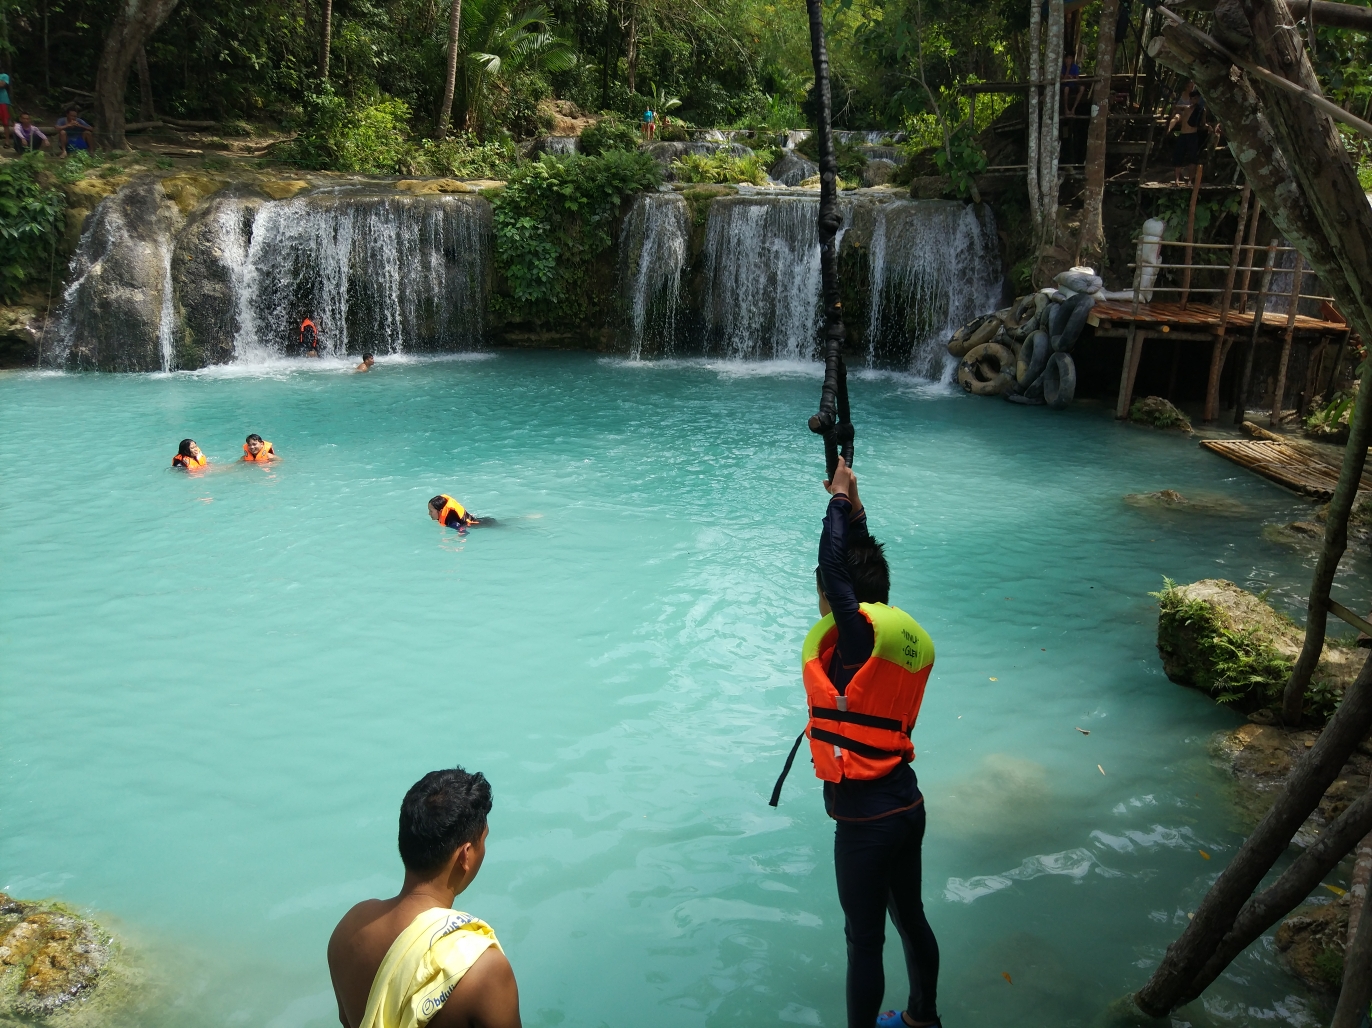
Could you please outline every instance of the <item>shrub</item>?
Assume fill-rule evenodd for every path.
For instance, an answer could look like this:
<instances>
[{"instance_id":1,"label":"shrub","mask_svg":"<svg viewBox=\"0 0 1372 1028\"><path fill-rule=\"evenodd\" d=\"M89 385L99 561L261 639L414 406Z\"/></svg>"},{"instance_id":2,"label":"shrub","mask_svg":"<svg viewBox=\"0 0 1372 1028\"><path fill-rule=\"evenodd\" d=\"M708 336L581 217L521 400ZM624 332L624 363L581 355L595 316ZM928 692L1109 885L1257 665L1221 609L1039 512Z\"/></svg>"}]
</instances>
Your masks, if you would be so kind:
<instances>
[{"instance_id":1,"label":"shrub","mask_svg":"<svg viewBox=\"0 0 1372 1028\"><path fill-rule=\"evenodd\" d=\"M383 97L351 101L325 86L322 93L306 95L303 116L303 129L297 137L283 148L282 155L304 167L371 174L392 174L399 171L411 148L407 140L410 111L404 101Z\"/></svg>"},{"instance_id":2,"label":"shrub","mask_svg":"<svg viewBox=\"0 0 1372 1028\"><path fill-rule=\"evenodd\" d=\"M679 142L689 142L690 136L686 126L676 122L671 122L660 127L657 132L658 141Z\"/></svg>"},{"instance_id":3,"label":"shrub","mask_svg":"<svg viewBox=\"0 0 1372 1028\"><path fill-rule=\"evenodd\" d=\"M1355 398L1355 394L1338 392L1328 403L1318 407L1307 416L1304 425L1307 433L1316 438L1337 441L1347 438Z\"/></svg>"},{"instance_id":4,"label":"shrub","mask_svg":"<svg viewBox=\"0 0 1372 1028\"><path fill-rule=\"evenodd\" d=\"M616 150L624 151L637 149L640 141L640 134L637 128L613 116L607 116L595 124L587 127L581 132L580 141L581 153L588 156L595 156Z\"/></svg>"},{"instance_id":5,"label":"shrub","mask_svg":"<svg viewBox=\"0 0 1372 1028\"><path fill-rule=\"evenodd\" d=\"M985 170L987 166L987 158L977 143L965 124L952 133L948 147L938 149L933 156L940 173L946 177L959 198L965 198L970 194L974 176Z\"/></svg>"},{"instance_id":6,"label":"shrub","mask_svg":"<svg viewBox=\"0 0 1372 1028\"><path fill-rule=\"evenodd\" d=\"M424 140L410 149L401 162L400 172L410 175L467 178L507 178L517 164L518 154L514 146L507 141L481 142L471 135L462 135L441 140Z\"/></svg>"},{"instance_id":7,"label":"shrub","mask_svg":"<svg viewBox=\"0 0 1372 1028\"><path fill-rule=\"evenodd\" d=\"M853 181L860 181L867 162L865 154L854 145L841 142L835 139L835 153L840 177ZM795 145L795 150L815 163L819 163L818 134L813 132Z\"/></svg>"},{"instance_id":8,"label":"shrub","mask_svg":"<svg viewBox=\"0 0 1372 1028\"><path fill-rule=\"evenodd\" d=\"M612 244L611 230L626 197L656 187L661 181L660 167L646 153L613 150L600 155L546 156L517 170L493 203L496 264L508 282L511 298L496 301L513 315L539 322L584 320L590 310L590 291L585 287L592 260Z\"/></svg>"},{"instance_id":9,"label":"shrub","mask_svg":"<svg viewBox=\"0 0 1372 1028\"><path fill-rule=\"evenodd\" d=\"M16 160L0 162L0 300L17 300L25 284L40 278L52 267L66 200L61 192L42 183L40 173L47 159L42 153L33 153Z\"/></svg>"},{"instance_id":10,"label":"shrub","mask_svg":"<svg viewBox=\"0 0 1372 1028\"><path fill-rule=\"evenodd\" d=\"M712 154L686 154L673 163L672 170L677 180L690 183L749 183L755 185L764 185L767 181L767 169L774 160L774 156L768 151L741 156L735 156L722 150Z\"/></svg>"}]
</instances>

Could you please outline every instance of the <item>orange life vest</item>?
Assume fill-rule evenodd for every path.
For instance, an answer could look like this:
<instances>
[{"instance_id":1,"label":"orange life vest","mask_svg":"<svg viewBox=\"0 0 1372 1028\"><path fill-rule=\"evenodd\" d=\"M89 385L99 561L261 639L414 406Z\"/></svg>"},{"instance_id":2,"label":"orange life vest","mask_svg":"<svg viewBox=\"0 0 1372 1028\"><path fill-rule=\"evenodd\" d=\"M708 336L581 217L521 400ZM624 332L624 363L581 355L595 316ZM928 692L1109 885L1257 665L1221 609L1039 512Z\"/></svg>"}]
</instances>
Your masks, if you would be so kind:
<instances>
[{"instance_id":1,"label":"orange life vest","mask_svg":"<svg viewBox=\"0 0 1372 1028\"><path fill-rule=\"evenodd\" d=\"M860 609L874 629L873 652L840 694L829 679L828 670L838 635L831 615L816 624L807 637L803 653L803 678L810 715L805 734L809 737L816 775L825 781L838 782L844 779L871 780L883 777L901 764L915 759L910 735L917 719L935 656L932 641L914 619L900 609L881 604L861 604Z\"/></svg>"},{"instance_id":2,"label":"orange life vest","mask_svg":"<svg viewBox=\"0 0 1372 1028\"><path fill-rule=\"evenodd\" d=\"M441 525L447 526L447 519L449 512L456 513L461 521L465 521L468 516L464 506L447 494L441 494L445 502L445 506L439 511L438 520Z\"/></svg>"},{"instance_id":3,"label":"orange life vest","mask_svg":"<svg viewBox=\"0 0 1372 1028\"><path fill-rule=\"evenodd\" d=\"M276 457L272 445L271 441L263 441L261 448L256 456L253 455L248 445L245 443L243 447L245 461L252 461L256 462L265 461Z\"/></svg>"},{"instance_id":4,"label":"orange life vest","mask_svg":"<svg viewBox=\"0 0 1372 1028\"><path fill-rule=\"evenodd\" d=\"M203 455L198 459L192 456L184 456L179 453L172 458L172 467L179 467L189 470L202 468L206 466L209 461Z\"/></svg>"},{"instance_id":5,"label":"orange life vest","mask_svg":"<svg viewBox=\"0 0 1372 1028\"><path fill-rule=\"evenodd\" d=\"M311 319L307 318L302 321L300 332L300 341L303 346L305 343L305 330L307 326L311 331L311 343L317 346L318 334L318 329Z\"/></svg>"}]
</instances>

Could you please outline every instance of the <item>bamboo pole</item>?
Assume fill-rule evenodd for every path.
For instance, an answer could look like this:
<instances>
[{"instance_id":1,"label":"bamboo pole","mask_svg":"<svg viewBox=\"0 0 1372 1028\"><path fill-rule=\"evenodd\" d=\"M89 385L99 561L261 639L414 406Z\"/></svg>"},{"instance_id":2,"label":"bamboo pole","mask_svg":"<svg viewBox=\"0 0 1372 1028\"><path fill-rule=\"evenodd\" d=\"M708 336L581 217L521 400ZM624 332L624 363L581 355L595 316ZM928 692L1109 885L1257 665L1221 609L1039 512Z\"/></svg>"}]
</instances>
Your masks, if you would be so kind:
<instances>
[{"instance_id":1,"label":"bamboo pole","mask_svg":"<svg viewBox=\"0 0 1372 1028\"><path fill-rule=\"evenodd\" d=\"M1140 241L1138 257L1136 261L1130 322L1127 331L1120 383L1115 416L1118 421L1128 418L1129 403L1132 395L1133 379L1132 367L1136 368L1134 357L1136 343L1137 327L1137 321L1140 304L1140 294L1143 263L1142 245Z\"/></svg>"},{"instance_id":2,"label":"bamboo pole","mask_svg":"<svg viewBox=\"0 0 1372 1028\"><path fill-rule=\"evenodd\" d=\"M1288 301L1287 321L1279 364L1272 409L1269 419L1269 425L1274 428L1279 427L1284 405L1284 396L1295 322L1299 304L1301 283L1304 276L1304 268L1303 257L1297 253L1292 273L1292 286Z\"/></svg>"},{"instance_id":3,"label":"bamboo pole","mask_svg":"<svg viewBox=\"0 0 1372 1028\"><path fill-rule=\"evenodd\" d=\"M1039 146L1041 129L1040 102L1040 53L1042 32L1041 21L1041 8L1039 0L1028 0L1030 9L1028 109L1027 124L1027 186L1036 248L1042 236L1042 210L1039 180Z\"/></svg>"},{"instance_id":4,"label":"bamboo pole","mask_svg":"<svg viewBox=\"0 0 1372 1028\"><path fill-rule=\"evenodd\" d=\"M1185 269L1183 276L1180 306L1183 311L1187 308L1191 277L1191 264L1193 252L1195 211L1204 171L1204 166L1198 158L1196 170L1188 211L1184 252Z\"/></svg>"},{"instance_id":5,"label":"bamboo pole","mask_svg":"<svg viewBox=\"0 0 1372 1028\"><path fill-rule=\"evenodd\" d=\"M1262 211L1262 204L1260 199L1255 201L1244 249L1248 255L1245 265L1241 288L1241 299L1238 308L1240 312L1246 311L1248 303L1252 259L1256 236Z\"/></svg>"},{"instance_id":6,"label":"bamboo pole","mask_svg":"<svg viewBox=\"0 0 1372 1028\"><path fill-rule=\"evenodd\" d=\"M1220 322L1216 330L1216 336L1213 346L1202 421L1212 422L1218 419L1219 389L1224 361L1230 345L1227 339L1227 320L1233 296L1233 289L1251 195L1251 187L1245 184L1241 196L1241 201L1225 284L1220 307Z\"/></svg>"},{"instance_id":7,"label":"bamboo pole","mask_svg":"<svg viewBox=\"0 0 1372 1028\"><path fill-rule=\"evenodd\" d=\"M1270 244L1254 312L1251 337L1245 356L1244 365L1235 406L1234 424L1238 426L1243 422L1250 383L1254 354L1263 323L1263 313L1276 254L1277 239L1274 238Z\"/></svg>"}]
</instances>

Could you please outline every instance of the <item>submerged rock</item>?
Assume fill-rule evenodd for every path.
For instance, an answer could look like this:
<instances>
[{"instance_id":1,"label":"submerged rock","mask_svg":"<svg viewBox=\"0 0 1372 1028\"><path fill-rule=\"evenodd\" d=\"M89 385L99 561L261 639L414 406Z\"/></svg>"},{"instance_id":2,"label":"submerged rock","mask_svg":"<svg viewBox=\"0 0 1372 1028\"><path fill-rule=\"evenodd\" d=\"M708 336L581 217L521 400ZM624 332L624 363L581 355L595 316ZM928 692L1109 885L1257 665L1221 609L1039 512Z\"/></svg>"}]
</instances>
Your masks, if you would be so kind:
<instances>
[{"instance_id":1,"label":"submerged rock","mask_svg":"<svg viewBox=\"0 0 1372 1028\"><path fill-rule=\"evenodd\" d=\"M1132 422L1149 425L1156 428L1165 429L1177 428L1184 433L1190 433L1192 429L1189 417L1164 398L1156 396L1149 396L1135 402L1130 409L1129 417Z\"/></svg>"},{"instance_id":2,"label":"submerged rock","mask_svg":"<svg viewBox=\"0 0 1372 1028\"><path fill-rule=\"evenodd\" d=\"M92 922L60 906L14 900L0 893L0 965L6 973L0 974L0 1018L7 1014L27 1018L43 1018L92 993L111 957L111 938Z\"/></svg>"},{"instance_id":3,"label":"submerged rock","mask_svg":"<svg viewBox=\"0 0 1372 1028\"><path fill-rule=\"evenodd\" d=\"M1170 510L1213 515L1238 515L1247 512L1244 505L1227 497L1215 495L1192 496L1188 497L1174 490L1166 489L1156 492L1125 494L1124 501L1132 506L1144 509Z\"/></svg>"},{"instance_id":4,"label":"submerged rock","mask_svg":"<svg viewBox=\"0 0 1372 1028\"><path fill-rule=\"evenodd\" d=\"M1303 549L1315 549L1321 546L1324 536L1324 527L1316 522L1304 521L1296 521L1284 525L1268 524L1263 527L1262 535L1267 541Z\"/></svg>"}]
</instances>

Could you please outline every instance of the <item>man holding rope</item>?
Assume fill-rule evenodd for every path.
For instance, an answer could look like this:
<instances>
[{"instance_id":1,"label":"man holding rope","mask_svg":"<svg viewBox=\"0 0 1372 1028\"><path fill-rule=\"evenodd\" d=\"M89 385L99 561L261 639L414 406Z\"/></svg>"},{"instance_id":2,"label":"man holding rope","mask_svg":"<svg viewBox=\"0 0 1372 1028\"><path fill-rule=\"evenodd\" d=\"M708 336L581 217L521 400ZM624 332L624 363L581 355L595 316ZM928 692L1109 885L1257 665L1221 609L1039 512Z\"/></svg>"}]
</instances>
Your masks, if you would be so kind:
<instances>
[{"instance_id":1,"label":"man holding rope","mask_svg":"<svg viewBox=\"0 0 1372 1028\"><path fill-rule=\"evenodd\" d=\"M839 897L845 916L848 962L846 994L849 1028L918 1028L940 1025L936 1002L939 949L924 912L921 895L922 845L927 816L911 762L915 756L910 739L934 659L933 642L913 618L889 604L889 569L881 544L870 535L855 476L841 456L826 488L831 496L823 524L816 575L821 619L808 634L803 649L804 680L810 717L806 731L817 776L822 779L826 812L836 821L835 864ZM878 1015L885 988L882 953L887 910L902 941L909 980L907 1009Z\"/></svg>"}]
</instances>

